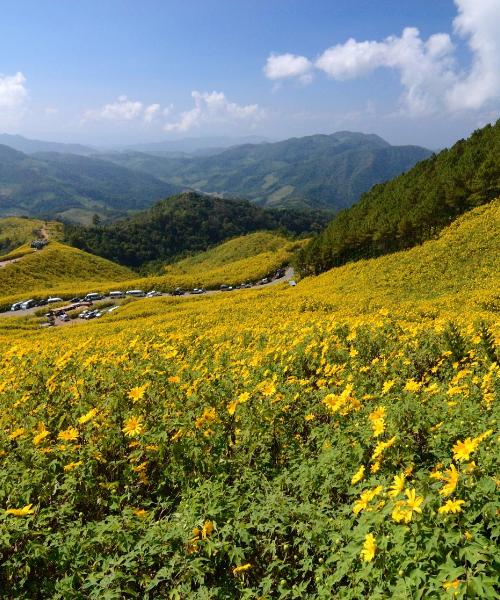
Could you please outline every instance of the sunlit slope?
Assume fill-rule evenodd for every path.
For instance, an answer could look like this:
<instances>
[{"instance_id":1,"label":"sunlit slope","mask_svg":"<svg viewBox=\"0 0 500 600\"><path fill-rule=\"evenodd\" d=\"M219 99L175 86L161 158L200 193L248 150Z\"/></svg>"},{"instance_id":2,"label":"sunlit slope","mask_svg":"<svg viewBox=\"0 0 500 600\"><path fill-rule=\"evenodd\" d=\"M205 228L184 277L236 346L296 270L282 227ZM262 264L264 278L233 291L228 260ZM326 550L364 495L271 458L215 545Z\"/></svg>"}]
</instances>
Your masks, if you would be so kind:
<instances>
[{"instance_id":1,"label":"sunlit slope","mask_svg":"<svg viewBox=\"0 0 500 600\"><path fill-rule=\"evenodd\" d=\"M213 282L218 283L234 283L247 280L255 280L268 274L285 264L291 259L293 252L302 246L305 241L292 241L282 236L267 232L260 232L233 239L207 251L182 260L166 267L165 274L174 280L179 281L179 286L184 282L196 282L200 284L209 285Z\"/></svg>"},{"instance_id":2,"label":"sunlit slope","mask_svg":"<svg viewBox=\"0 0 500 600\"><path fill-rule=\"evenodd\" d=\"M49 254L40 253L37 260L29 256L31 262L16 263L0 270L0 303L5 306L16 300L29 289L36 298L45 296L49 293L64 296L81 296L93 291L107 292L113 289L134 289L171 291L178 287L189 289L199 286L214 289L223 284L234 285L248 280L255 281L274 272L278 268L289 263L295 250L306 241L291 241L287 238L276 234L263 232L239 237L212 249L168 266L164 275L138 278L132 271L101 258L61 244L49 244ZM31 280L27 277L27 273L33 274ZM40 272L36 271L40 263Z\"/></svg>"},{"instance_id":3,"label":"sunlit slope","mask_svg":"<svg viewBox=\"0 0 500 600\"><path fill-rule=\"evenodd\" d=\"M0 269L0 296L31 293L41 290L47 290L79 284L83 281L102 282L123 280L131 277L131 270L74 248L55 242L51 242L44 249L24 256L18 261Z\"/></svg>"},{"instance_id":4,"label":"sunlit slope","mask_svg":"<svg viewBox=\"0 0 500 600\"><path fill-rule=\"evenodd\" d=\"M6 217L0 219L0 256L6 254L20 246L40 237L47 237L50 239L60 239L63 227L61 223L51 221L47 222L41 220L16 217Z\"/></svg>"},{"instance_id":5,"label":"sunlit slope","mask_svg":"<svg viewBox=\"0 0 500 600\"><path fill-rule=\"evenodd\" d=\"M352 314L359 310L365 311L378 306L389 305L396 306L401 303L435 300L446 296L458 307L463 302L465 306L478 301L480 295L484 293L484 301L497 299L500 285L500 199L473 210L458 219L442 232L438 239L429 241L415 248L374 259L358 261L330 271L318 277L306 278L300 284L300 294L331 302L341 313L348 312Z\"/></svg>"}]
</instances>

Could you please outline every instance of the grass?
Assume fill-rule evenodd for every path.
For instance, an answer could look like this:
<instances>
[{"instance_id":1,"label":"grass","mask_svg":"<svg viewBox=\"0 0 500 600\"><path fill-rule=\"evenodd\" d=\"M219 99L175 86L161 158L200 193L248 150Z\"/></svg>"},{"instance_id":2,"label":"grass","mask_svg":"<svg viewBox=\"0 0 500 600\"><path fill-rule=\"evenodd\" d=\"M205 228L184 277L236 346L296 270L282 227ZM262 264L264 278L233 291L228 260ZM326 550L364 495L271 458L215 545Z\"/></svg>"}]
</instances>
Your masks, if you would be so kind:
<instances>
[{"instance_id":1,"label":"grass","mask_svg":"<svg viewBox=\"0 0 500 600\"><path fill-rule=\"evenodd\" d=\"M57 240L61 239L63 231L63 226L61 223L49 221L49 222L37 219L33 219L17 217L6 217L0 219L0 250L6 253L21 245L28 243L34 238L38 238L42 229L47 232L49 239Z\"/></svg>"}]
</instances>

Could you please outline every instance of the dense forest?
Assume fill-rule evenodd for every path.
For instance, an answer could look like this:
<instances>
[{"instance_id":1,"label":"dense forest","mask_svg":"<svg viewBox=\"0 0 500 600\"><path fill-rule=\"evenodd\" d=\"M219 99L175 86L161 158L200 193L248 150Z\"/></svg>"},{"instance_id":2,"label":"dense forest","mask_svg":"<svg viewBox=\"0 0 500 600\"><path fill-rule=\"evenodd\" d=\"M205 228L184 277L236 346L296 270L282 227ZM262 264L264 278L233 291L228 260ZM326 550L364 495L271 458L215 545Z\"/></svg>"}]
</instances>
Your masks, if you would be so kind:
<instances>
[{"instance_id":1,"label":"dense forest","mask_svg":"<svg viewBox=\"0 0 500 600\"><path fill-rule=\"evenodd\" d=\"M419 163L408 172L386 183L377 185L364 195L356 205L337 214L327 228L301 251L297 258L297 266L302 275L316 274L355 259L372 257L414 246L434 236L459 215L474 207L488 202L500 195L500 120L494 125L489 125L476 131L466 140L460 140L452 147Z\"/></svg>"},{"instance_id":2,"label":"dense forest","mask_svg":"<svg viewBox=\"0 0 500 600\"><path fill-rule=\"evenodd\" d=\"M254 205L247 201L226 199L190 192L186 192L158 202L153 207L126 219L117 221L110 225L96 224L90 227L70 225L66 227L66 241L76 247L122 264L136 268L153 261L166 263L176 257L204 250L225 240L244 234L261 230L278 230L297 235L301 234L316 233L324 227L331 218L331 213L319 211L277 210L267 210Z\"/></svg>"}]
</instances>

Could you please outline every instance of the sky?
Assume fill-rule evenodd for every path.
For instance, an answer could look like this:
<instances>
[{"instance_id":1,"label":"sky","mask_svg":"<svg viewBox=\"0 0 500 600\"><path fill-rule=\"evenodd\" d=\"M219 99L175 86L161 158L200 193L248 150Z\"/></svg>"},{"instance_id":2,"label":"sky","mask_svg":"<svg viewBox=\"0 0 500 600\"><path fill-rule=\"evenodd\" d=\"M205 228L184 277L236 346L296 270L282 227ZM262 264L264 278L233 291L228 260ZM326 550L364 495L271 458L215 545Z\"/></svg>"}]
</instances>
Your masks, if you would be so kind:
<instances>
[{"instance_id":1,"label":"sky","mask_svg":"<svg viewBox=\"0 0 500 600\"><path fill-rule=\"evenodd\" d=\"M500 116L500 0L86 0L79 2L63 0L2 0L0 7L0 131L34 138L108 146L194 137L256 135L274 139L347 130L377 133L393 144L417 144L439 150Z\"/></svg>"}]
</instances>

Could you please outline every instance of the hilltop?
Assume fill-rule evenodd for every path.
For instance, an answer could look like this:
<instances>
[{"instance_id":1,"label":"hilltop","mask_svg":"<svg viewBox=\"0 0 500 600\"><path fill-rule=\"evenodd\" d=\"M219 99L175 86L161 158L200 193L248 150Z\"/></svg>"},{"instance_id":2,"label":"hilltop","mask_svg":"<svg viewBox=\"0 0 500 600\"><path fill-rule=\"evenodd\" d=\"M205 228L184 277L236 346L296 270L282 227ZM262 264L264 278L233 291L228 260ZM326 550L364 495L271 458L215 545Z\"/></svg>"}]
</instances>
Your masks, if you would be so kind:
<instances>
[{"instance_id":1,"label":"hilltop","mask_svg":"<svg viewBox=\"0 0 500 600\"><path fill-rule=\"evenodd\" d=\"M306 234L319 231L329 221L331 214L322 211L266 210L243 200L227 199L190 192L186 192L160 201L152 207L133 216L106 226L66 228L66 239L72 245L127 266L137 267L153 261L157 266L189 253L203 251L225 240L249 233L264 230L285 230L294 234Z\"/></svg>"},{"instance_id":2,"label":"hilltop","mask_svg":"<svg viewBox=\"0 0 500 600\"><path fill-rule=\"evenodd\" d=\"M0 256L9 252L22 245L27 244L34 239L46 237L53 240L59 240L63 234L63 227L61 223L55 222L50 222L34 219L14 217L0 218Z\"/></svg>"},{"instance_id":3,"label":"hilltop","mask_svg":"<svg viewBox=\"0 0 500 600\"><path fill-rule=\"evenodd\" d=\"M71 285L78 286L83 282L103 282L130 279L133 275L131 271L124 267L55 241L51 241L43 250L26 253L17 261L0 268L0 296L21 295L31 295L40 290L51 290Z\"/></svg>"},{"instance_id":4,"label":"hilltop","mask_svg":"<svg viewBox=\"0 0 500 600\"><path fill-rule=\"evenodd\" d=\"M120 216L148 207L155 201L179 191L179 186L169 184L143 173L139 173L106 161L90 157L50 152L28 155L0 144L0 216L20 215L80 222L91 222L95 213L105 219Z\"/></svg>"},{"instance_id":5,"label":"hilltop","mask_svg":"<svg viewBox=\"0 0 500 600\"><path fill-rule=\"evenodd\" d=\"M318 208L336 210L350 206L375 184L385 181L409 169L417 162L429 156L431 152L418 146L392 146L378 136L349 132L339 132L329 135L315 135L272 143L244 144L207 157L171 158L135 152L124 152L104 155L106 159L180 186L193 188L207 193L248 199L260 205L275 208L279 207Z\"/></svg>"},{"instance_id":6,"label":"hilltop","mask_svg":"<svg viewBox=\"0 0 500 600\"><path fill-rule=\"evenodd\" d=\"M326 229L305 248L299 257L298 266L303 274L319 273L349 261L387 253L416 245L432 237L459 215L476 206L490 201L500 194L500 120L494 125L489 125L475 132L466 140L460 140L452 147L419 163L408 172L384 184L374 186L355 206L338 214Z\"/></svg>"}]
</instances>

